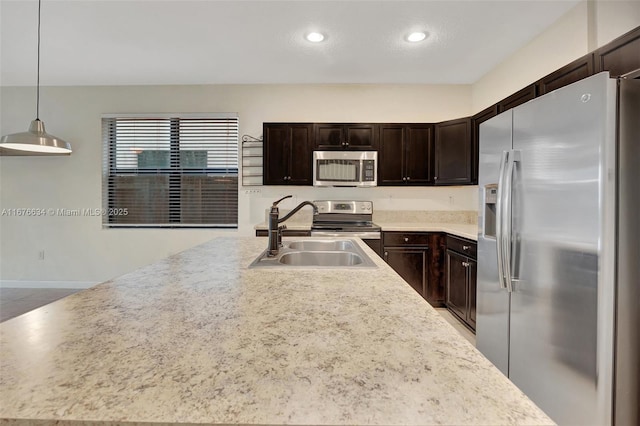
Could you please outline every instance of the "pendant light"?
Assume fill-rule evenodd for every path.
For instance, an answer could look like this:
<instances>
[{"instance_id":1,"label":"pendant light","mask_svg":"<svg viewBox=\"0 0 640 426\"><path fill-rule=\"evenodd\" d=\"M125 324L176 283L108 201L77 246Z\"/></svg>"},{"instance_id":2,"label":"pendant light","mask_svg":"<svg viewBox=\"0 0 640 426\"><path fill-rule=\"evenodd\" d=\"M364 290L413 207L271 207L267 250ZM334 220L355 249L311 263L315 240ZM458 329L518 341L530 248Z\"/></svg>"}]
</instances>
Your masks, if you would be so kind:
<instances>
[{"instance_id":1,"label":"pendant light","mask_svg":"<svg viewBox=\"0 0 640 426\"><path fill-rule=\"evenodd\" d=\"M0 142L0 153L7 155L69 155L72 151L69 143L53 135L46 133L44 124L39 118L40 64L40 22L41 0L38 0L38 32L37 55L37 90L36 113L36 119L32 121L27 132L17 133L3 136Z\"/></svg>"}]
</instances>

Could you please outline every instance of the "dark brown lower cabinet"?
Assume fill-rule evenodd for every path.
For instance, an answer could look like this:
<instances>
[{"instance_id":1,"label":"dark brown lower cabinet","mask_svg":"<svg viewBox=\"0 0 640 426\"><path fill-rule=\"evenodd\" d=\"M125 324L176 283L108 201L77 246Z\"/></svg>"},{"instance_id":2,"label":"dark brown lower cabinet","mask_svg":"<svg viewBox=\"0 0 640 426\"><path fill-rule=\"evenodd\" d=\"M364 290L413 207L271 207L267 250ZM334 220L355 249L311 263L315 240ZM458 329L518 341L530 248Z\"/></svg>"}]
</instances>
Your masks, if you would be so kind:
<instances>
[{"instance_id":1,"label":"dark brown lower cabinet","mask_svg":"<svg viewBox=\"0 0 640 426\"><path fill-rule=\"evenodd\" d=\"M468 299L467 282L467 269L464 265L468 258L450 250L447 250L447 272L446 301L447 308L461 318L465 319L466 315Z\"/></svg>"},{"instance_id":2,"label":"dark brown lower cabinet","mask_svg":"<svg viewBox=\"0 0 640 426\"><path fill-rule=\"evenodd\" d=\"M446 273L445 304L449 311L453 313L458 319L471 329L475 331L476 321L476 298L477 264L476 259L470 256L475 254L477 244L471 241L460 239L456 237L448 236L447 238L446 265L445 269ZM455 250L461 247L467 247L464 253Z\"/></svg>"},{"instance_id":3,"label":"dark brown lower cabinet","mask_svg":"<svg viewBox=\"0 0 640 426\"><path fill-rule=\"evenodd\" d=\"M444 284L443 279L445 239L444 234L436 233L410 232L383 232L383 259L413 288L434 307L444 307Z\"/></svg>"},{"instance_id":4,"label":"dark brown lower cabinet","mask_svg":"<svg viewBox=\"0 0 640 426\"><path fill-rule=\"evenodd\" d=\"M373 249L378 256L382 257L382 243L381 239L363 239L363 242L368 245L371 249Z\"/></svg>"},{"instance_id":5,"label":"dark brown lower cabinet","mask_svg":"<svg viewBox=\"0 0 640 426\"><path fill-rule=\"evenodd\" d=\"M469 292L469 305L468 309L467 322L475 332L476 324L476 306L477 284L477 262L469 260L469 280L468 284Z\"/></svg>"},{"instance_id":6,"label":"dark brown lower cabinet","mask_svg":"<svg viewBox=\"0 0 640 426\"><path fill-rule=\"evenodd\" d=\"M404 248L396 247L385 247L384 252L384 260L408 283L422 296L424 297L428 276L428 265L427 260L429 248L427 247Z\"/></svg>"}]
</instances>

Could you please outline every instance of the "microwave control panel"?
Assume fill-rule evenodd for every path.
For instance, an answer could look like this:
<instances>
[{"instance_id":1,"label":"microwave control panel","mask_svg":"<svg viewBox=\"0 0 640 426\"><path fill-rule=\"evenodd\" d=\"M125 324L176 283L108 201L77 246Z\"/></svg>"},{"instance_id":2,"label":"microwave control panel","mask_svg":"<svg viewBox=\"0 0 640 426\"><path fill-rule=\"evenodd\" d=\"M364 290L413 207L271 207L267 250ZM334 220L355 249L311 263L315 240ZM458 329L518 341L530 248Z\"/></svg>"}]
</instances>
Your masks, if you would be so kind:
<instances>
[{"instance_id":1,"label":"microwave control panel","mask_svg":"<svg viewBox=\"0 0 640 426\"><path fill-rule=\"evenodd\" d=\"M363 160L362 162L363 166L362 177L362 181L366 181L364 182L371 181L369 182L375 181L375 161L373 160Z\"/></svg>"}]
</instances>

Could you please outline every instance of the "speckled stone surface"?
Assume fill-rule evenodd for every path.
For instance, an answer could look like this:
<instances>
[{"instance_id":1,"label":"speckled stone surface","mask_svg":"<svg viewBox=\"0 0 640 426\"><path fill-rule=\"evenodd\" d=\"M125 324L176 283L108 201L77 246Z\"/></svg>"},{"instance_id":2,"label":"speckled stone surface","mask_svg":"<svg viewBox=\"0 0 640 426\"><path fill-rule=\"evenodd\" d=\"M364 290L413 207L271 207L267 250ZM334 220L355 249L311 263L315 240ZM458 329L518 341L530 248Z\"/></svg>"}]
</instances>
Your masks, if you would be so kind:
<instances>
[{"instance_id":1,"label":"speckled stone surface","mask_svg":"<svg viewBox=\"0 0 640 426\"><path fill-rule=\"evenodd\" d=\"M458 236L472 240L477 241L478 229L477 225L462 223L439 223L417 222L381 221L374 222L381 227L383 231L425 232L442 232ZM292 224L287 223L287 229L292 230L306 231L310 230L310 225L294 223ZM266 222L255 226L256 230L261 229L265 230L268 229Z\"/></svg>"},{"instance_id":2,"label":"speckled stone surface","mask_svg":"<svg viewBox=\"0 0 640 426\"><path fill-rule=\"evenodd\" d=\"M363 243L361 248L372 256L379 268L359 269L246 269L264 247L264 238L219 238L0 324L0 418L19 424L81 421L87 424L131 422L233 424L272 424L545 425L554 423L527 398Z\"/></svg>"},{"instance_id":3,"label":"speckled stone surface","mask_svg":"<svg viewBox=\"0 0 640 426\"><path fill-rule=\"evenodd\" d=\"M431 223L409 222L375 222L381 227L383 231L423 232L441 232L450 234L477 241L478 231L477 225L468 224L446 223Z\"/></svg>"}]
</instances>

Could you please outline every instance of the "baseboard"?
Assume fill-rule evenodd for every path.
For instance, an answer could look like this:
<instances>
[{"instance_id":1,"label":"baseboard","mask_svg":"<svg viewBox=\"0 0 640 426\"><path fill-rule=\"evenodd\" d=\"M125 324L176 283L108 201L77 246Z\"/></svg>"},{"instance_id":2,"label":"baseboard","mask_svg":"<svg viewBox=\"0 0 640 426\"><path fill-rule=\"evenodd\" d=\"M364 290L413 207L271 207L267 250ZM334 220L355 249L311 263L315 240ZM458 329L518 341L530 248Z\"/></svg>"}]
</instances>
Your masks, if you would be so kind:
<instances>
[{"instance_id":1,"label":"baseboard","mask_svg":"<svg viewBox=\"0 0 640 426\"><path fill-rule=\"evenodd\" d=\"M78 281L38 281L16 280L0 280L0 288L31 288L54 289L86 289L98 284L98 282Z\"/></svg>"}]
</instances>

